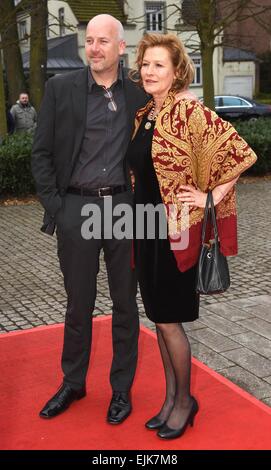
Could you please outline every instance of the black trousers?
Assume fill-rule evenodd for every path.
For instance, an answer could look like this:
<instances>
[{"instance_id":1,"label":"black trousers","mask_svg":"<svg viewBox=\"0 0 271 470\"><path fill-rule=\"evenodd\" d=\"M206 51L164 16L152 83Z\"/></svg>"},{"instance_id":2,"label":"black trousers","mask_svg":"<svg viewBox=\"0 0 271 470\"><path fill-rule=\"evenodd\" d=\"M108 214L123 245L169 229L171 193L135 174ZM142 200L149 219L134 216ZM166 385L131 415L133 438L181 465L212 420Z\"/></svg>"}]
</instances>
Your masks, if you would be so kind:
<instances>
[{"instance_id":1,"label":"black trousers","mask_svg":"<svg viewBox=\"0 0 271 470\"><path fill-rule=\"evenodd\" d=\"M63 199L63 205L57 214L56 222L57 226L58 255L67 295L67 308L65 320L64 342L62 357L62 368L65 382L75 389L81 388L85 383L90 358L92 335L92 313L95 306L97 275L99 271L99 258L102 248L107 270L110 293L113 304L112 327L113 353L110 375L112 389L118 391L128 391L132 385L137 363L139 327L139 320L136 299L137 286L135 272L131 267L131 254L132 244L131 239L119 239L109 236L103 223L104 211L104 202L112 202L113 209L118 204L128 204L132 207L132 194L124 192L108 198L83 197L79 195L67 194ZM94 204L101 216L101 237L97 239L85 239L81 234L82 223L87 220L81 213L83 205L86 209L86 204ZM99 217L98 212L93 220L98 221ZM113 223L119 218L114 216Z\"/></svg>"}]
</instances>

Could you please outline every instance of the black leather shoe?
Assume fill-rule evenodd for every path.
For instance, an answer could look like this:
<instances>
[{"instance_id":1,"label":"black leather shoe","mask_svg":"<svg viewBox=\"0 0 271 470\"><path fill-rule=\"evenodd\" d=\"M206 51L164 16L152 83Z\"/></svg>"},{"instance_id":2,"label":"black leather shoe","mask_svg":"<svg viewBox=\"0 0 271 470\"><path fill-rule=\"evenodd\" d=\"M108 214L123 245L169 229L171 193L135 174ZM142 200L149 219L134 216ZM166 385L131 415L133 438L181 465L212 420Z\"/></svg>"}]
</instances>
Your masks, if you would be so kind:
<instances>
[{"instance_id":1,"label":"black leather shoe","mask_svg":"<svg viewBox=\"0 0 271 470\"><path fill-rule=\"evenodd\" d=\"M195 416L197 413L199 409L198 403L194 397L192 397L193 402L192 407L186 421L182 427L178 429L172 429L165 424L159 431L157 434L157 436L163 439L173 439L179 437L181 437L184 433L188 425L193 426Z\"/></svg>"},{"instance_id":2,"label":"black leather shoe","mask_svg":"<svg viewBox=\"0 0 271 470\"><path fill-rule=\"evenodd\" d=\"M54 417L58 415L67 409L74 400L78 400L86 396L86 391L85 387L79 390L73 390L68 384L63 384L55 395L48 401L44 407L40 412L39 416L46 419Z\"/></svg>"},{"instance_id":3,"label":"black leather shoe","mask_svg":"<svg viewBox=\"0 0 271 470\"><path fill-rule=\"evenodd\" d=\"M149 420L145 423L145 427L151 430L153 430L161 428L166 422L167 421L162 421L156 416L155 416Z\"/></svg>"},{"instance_id":4,"label":"black leather shoe","mask_svg":"<svg viewBox=\"0 0 271 470\"><path fill-rule=\"evenodd\" d=\"M119 424L125 420L130 414L132 410L131 402L129 396L128 392L120 392L114 391L110 404L107 415L107 421L111 424Z\"/></svg>"}]
</instances>

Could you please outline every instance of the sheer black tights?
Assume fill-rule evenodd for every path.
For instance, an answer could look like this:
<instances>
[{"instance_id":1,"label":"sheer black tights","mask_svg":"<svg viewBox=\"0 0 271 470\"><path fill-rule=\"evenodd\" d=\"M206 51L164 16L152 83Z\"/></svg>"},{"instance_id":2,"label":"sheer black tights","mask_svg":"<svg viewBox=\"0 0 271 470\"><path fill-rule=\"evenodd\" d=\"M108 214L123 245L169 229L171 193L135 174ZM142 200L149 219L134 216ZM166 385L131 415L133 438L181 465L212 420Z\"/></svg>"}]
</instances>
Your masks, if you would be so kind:
<instances>
[{"instance_id":1,"label":"sheer black tights","mask_svg":"<svg viewBox=\"0 0 271 470\"><path fill-rule=\"evenodd\" d=\"M191 364L191 351L189 342L183 327L180 323L160 323L156 325L158 342L161 354L164 370L166 382L166 397L161 409L157 416L163 421L167 420L167 425L173 429L177 429L183 426L191 409L192 405L190 390Z\"/></svg>"}]
</instances>

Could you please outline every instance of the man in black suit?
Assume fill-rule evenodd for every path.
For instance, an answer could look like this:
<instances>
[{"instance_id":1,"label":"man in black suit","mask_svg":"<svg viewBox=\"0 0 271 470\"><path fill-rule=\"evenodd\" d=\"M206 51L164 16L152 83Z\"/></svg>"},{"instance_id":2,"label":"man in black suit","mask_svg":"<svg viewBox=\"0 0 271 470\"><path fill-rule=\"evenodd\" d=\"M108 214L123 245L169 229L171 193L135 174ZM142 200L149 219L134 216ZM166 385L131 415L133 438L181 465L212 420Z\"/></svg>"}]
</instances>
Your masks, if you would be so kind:
<instances>
[{"instance_id":1,"label":"man in black suit","mask_svg":"<svg viewBox=\"0 0 271 470\"><path fill-rule=\"evenodd\" d=\"M86 394L85 382L90 357L92 328L92 314L95 304L97 274L99 270L99 256L102 248L104 253L113 308L112 324L113 346L113 357L110 374L110 380L113 393L107 416L108 423L119 424L131 413L130 390L136 369L139 322L136 301L136 276L131 266L131 240L107 237L105 226L101 226L101 238L82 237L81 229L84 219L81 214L82 208L88 204L94 204L99 210L103 218L106 200L110 199L113 209L119 204L132 204L132 195L124 157L131 136L136 110L146 103L146 95L124 75L118 60L125 50L122 24L111 15L97 15L87 25L85 49L89 66L82 70L54 77L48 81L33 145L32 168L40 200L45 209L43 231L52 234L56 225L59 258L67 296L67 306L62 357L63 382L60 388L41 410L40 417L51 418L66 410L74 400L83 398Z\"/></svg>"}]
</instances>

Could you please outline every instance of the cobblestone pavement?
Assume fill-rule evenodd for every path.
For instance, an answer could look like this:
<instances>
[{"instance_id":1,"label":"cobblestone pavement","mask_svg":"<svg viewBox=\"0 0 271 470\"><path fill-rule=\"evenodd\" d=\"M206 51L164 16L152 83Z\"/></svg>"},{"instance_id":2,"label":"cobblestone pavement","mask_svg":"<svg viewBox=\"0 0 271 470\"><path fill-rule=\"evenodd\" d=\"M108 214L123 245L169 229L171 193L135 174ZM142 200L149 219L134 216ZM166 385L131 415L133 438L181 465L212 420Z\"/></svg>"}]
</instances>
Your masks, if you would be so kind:
<instances>
[{"instance_id":1,"label":"cobblestone pavement","mask_svg":"<svg viewBox=\"0 0 271 470\"><path fill-rule=\"evenodd\" d=\"M260 180L248 184L238 183L238 194L239 255L229 259L232 282L231 288L227 293L211 297L202 297L200 317L196 322L188 324L185 327L191 341L192 351L194 356L250 393L267 404L271 405L271 239L271 181ZM0 333L63 322L65 309L65 293L56 255L56 238L42 234L39 230L43 211L38 203L28 205L8 206L0 206ZM94 315L110 314L111 304L107 284L107 276L103 260L98 278L98 293ZM145 317L142 303L138 295L141 323L153 329L153 324Z\"/></svg>"}]
</instances>

